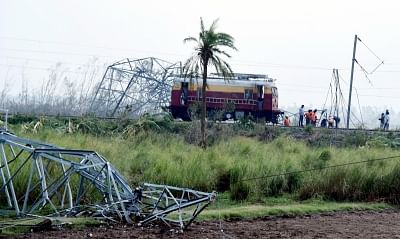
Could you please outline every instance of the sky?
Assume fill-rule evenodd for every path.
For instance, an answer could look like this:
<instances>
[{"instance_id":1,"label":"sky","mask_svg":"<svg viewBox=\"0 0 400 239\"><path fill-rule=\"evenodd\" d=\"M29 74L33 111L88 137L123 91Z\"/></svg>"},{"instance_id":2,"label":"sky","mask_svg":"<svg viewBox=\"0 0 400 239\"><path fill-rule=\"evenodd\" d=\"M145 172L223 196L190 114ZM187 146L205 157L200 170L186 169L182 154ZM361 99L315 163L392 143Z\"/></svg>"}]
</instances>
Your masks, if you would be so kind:
<instances>
[{"instance_id":1,"label":"sky","mask_svg":"<svg viewBox=\"0 0 400 239\"><path fill-rule=\"evenodd\" d=\"M95 59L100 68L124 58L156 57L171 62L183 61L188 58L193 50L193 45L183 43L183 39L189 36L197 36L200 28L200 16L208 27L214 19L219 19L218 30L234 36L238 52L230 51L232 57L229 61L234 72L266 74L275 79L279 90L279 103L281 107L293 107L305 104L307 108L321 108L327 96L332 77L332 68L339 69L343 94L347 98L348 94L354 39L355 33L363 41L357 43L356 59L367 72L372 72L382 61L386 62L367 78L359 66L355 65L353 103L362 107L371 106L382 110L388 108L400 112L400 28L399 3L394 0L371 1L367 0L338 0L334 1L316 0L282 0L278 1L262 0L234 1L230 0L205 0L201 1L181 0L156 1L114 0L58 0L0 0L0 90L7 85L11 94L17 94L23 77L27 79L29 87L36 88L48 75L48 68L54 67L57 63L61 63L73 73L85 64Z\"/></svg>"}]
</instances>

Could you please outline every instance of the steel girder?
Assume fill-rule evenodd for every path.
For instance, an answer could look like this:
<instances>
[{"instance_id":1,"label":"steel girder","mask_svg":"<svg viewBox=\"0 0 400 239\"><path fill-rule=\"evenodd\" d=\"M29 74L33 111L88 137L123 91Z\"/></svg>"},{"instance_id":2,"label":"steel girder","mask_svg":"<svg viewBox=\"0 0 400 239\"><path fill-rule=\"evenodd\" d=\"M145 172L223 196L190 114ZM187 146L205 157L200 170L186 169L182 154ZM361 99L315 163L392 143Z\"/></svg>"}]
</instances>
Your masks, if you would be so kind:
<instances>
[{"instance_id":1,"label":"steel girder","mask_svg":"<svg viewBox=\"0 0 400 239\"><path fill-rule=\"evenodd\" d=\"M83 214L103 218L131 223L136 220L140 225L157 220L161 220L171 226L176 225L185 229L207 205L215 199L215 193L207 193L183 188L179 188L165 185L145 184L136 188L132 189L122 175L103 157L94 151L84 150L73 150L60 148L55 146L18 137L6 131L0 131L0 203L7 204L9 208L14 209L17 216L27 216L37 214L74 216Z\"/></svg>"},{"instance_id":2,"label":"steel girder","mask_svg":"<svg viewBox=\"0 0 400 239\"><path fill-rule=\"evenodd\" d=\"M181 67L179 62L174 64L152 57L140 59L125 59L108 66L102 80L98 86L94 97L90 107L90 112L98 116L107 117L115 117L122 114L132 117L138 116L144 113L158 113L163 106L167 106L170 100L171 88L173 84L173 78L181 73Z\"/></svg>"}]
</instances>

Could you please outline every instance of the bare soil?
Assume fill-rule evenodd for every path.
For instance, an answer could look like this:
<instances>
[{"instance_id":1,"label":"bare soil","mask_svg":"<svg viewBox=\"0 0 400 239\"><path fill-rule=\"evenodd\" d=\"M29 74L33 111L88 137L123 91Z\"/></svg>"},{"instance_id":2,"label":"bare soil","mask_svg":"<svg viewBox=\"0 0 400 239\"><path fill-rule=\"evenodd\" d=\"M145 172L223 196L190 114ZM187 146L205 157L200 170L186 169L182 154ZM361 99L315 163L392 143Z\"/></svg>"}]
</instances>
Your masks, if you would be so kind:
<instances>
[{"instance_id":1,"label":"bare soil","mask_svg":"<svg viewBox=\"0 0 400 239\"><path fill-rule=\"evenodd\" d=\"M74 229L62 229L54 231L36 232L18 236L17 238L364 238L400 238L400 209L377 212L364 211L340 213L333 213L313 215L308 215L296 217L270 217L255 219L245 219L198 222L191 225L187 230L182 233L177 230L163 227L161 226L143 227L120 225L112 225L88 228L80 230Z\"/></svg>"}]
</instances>

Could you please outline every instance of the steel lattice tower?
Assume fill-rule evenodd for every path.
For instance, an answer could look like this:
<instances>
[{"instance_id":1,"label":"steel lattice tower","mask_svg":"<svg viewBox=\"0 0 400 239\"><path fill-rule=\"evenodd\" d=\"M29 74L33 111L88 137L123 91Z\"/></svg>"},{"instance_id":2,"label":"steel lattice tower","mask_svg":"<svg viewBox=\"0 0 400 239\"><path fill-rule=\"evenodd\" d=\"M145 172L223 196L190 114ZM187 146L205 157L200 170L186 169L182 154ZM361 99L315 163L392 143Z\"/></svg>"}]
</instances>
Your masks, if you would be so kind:
<instances>
[{"instance_id":1,"label":"steel lattice tower","mask_svg":"<svg viewBox=\"0 0 400 239\"><path fill-rule=\"evenodd\" d=\"M98 86L94 97L90 107L90 112L97 116L108 117L115 117L122 114L127 114L131 117L135 117L145 113L151 113L160 112L161 108L169 104L172 84L175 76L180 75L181 71L181 63L171 63L152 57L140 59L125 59L108 66L102 80Z\"/></svg>"}]
</instances>

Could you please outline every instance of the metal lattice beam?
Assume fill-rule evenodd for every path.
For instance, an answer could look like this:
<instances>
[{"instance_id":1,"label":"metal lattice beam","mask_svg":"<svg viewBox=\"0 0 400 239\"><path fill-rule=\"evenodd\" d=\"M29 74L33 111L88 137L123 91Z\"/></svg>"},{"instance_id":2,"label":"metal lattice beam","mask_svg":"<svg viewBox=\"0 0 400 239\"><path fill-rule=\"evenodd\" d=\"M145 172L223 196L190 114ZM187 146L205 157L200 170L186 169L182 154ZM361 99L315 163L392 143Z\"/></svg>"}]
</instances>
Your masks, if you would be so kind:
<instances>
[{"instance_id":1,"label":"metal lattice beam","mask_svg":"<svg viewBox=\"0 0 400 239\"><path fill-rule=\"evenodd\" d=\"M55 146L18 137L6 131L0 131L0 203L4 203L14 210L17 216L22 216L52 212L49 215L63 215L72 216L84 213L94 216L131 223L138 219L139 224L160 220L171 226L175 225L186 228L196 217L215 197L215 193L207 193L188 189L173 187L165 185L145 184L132 190L128 183L120 173L103 157L94 151L63 149ZM21 181L26 183L21 185Z\"/></svg>"},{"instance_id":2,"label":"metal lattice beam","mask_svg":"<svg viewBox=\"0 0 400 239\"><path fill-rule=\"evenodd\" d=\"M93 100L91 104L90 111L98 116L109 117L114 117L126 112L131 116L137 116L146 113L152 113L160 111L161 107L169 105L171 88L173 83L173 78L181 73L181 67L179 62L174 64L152 57L140 59L125 59L108 66L102 80L98 86Z\"/></svg>"}]
</instances>

